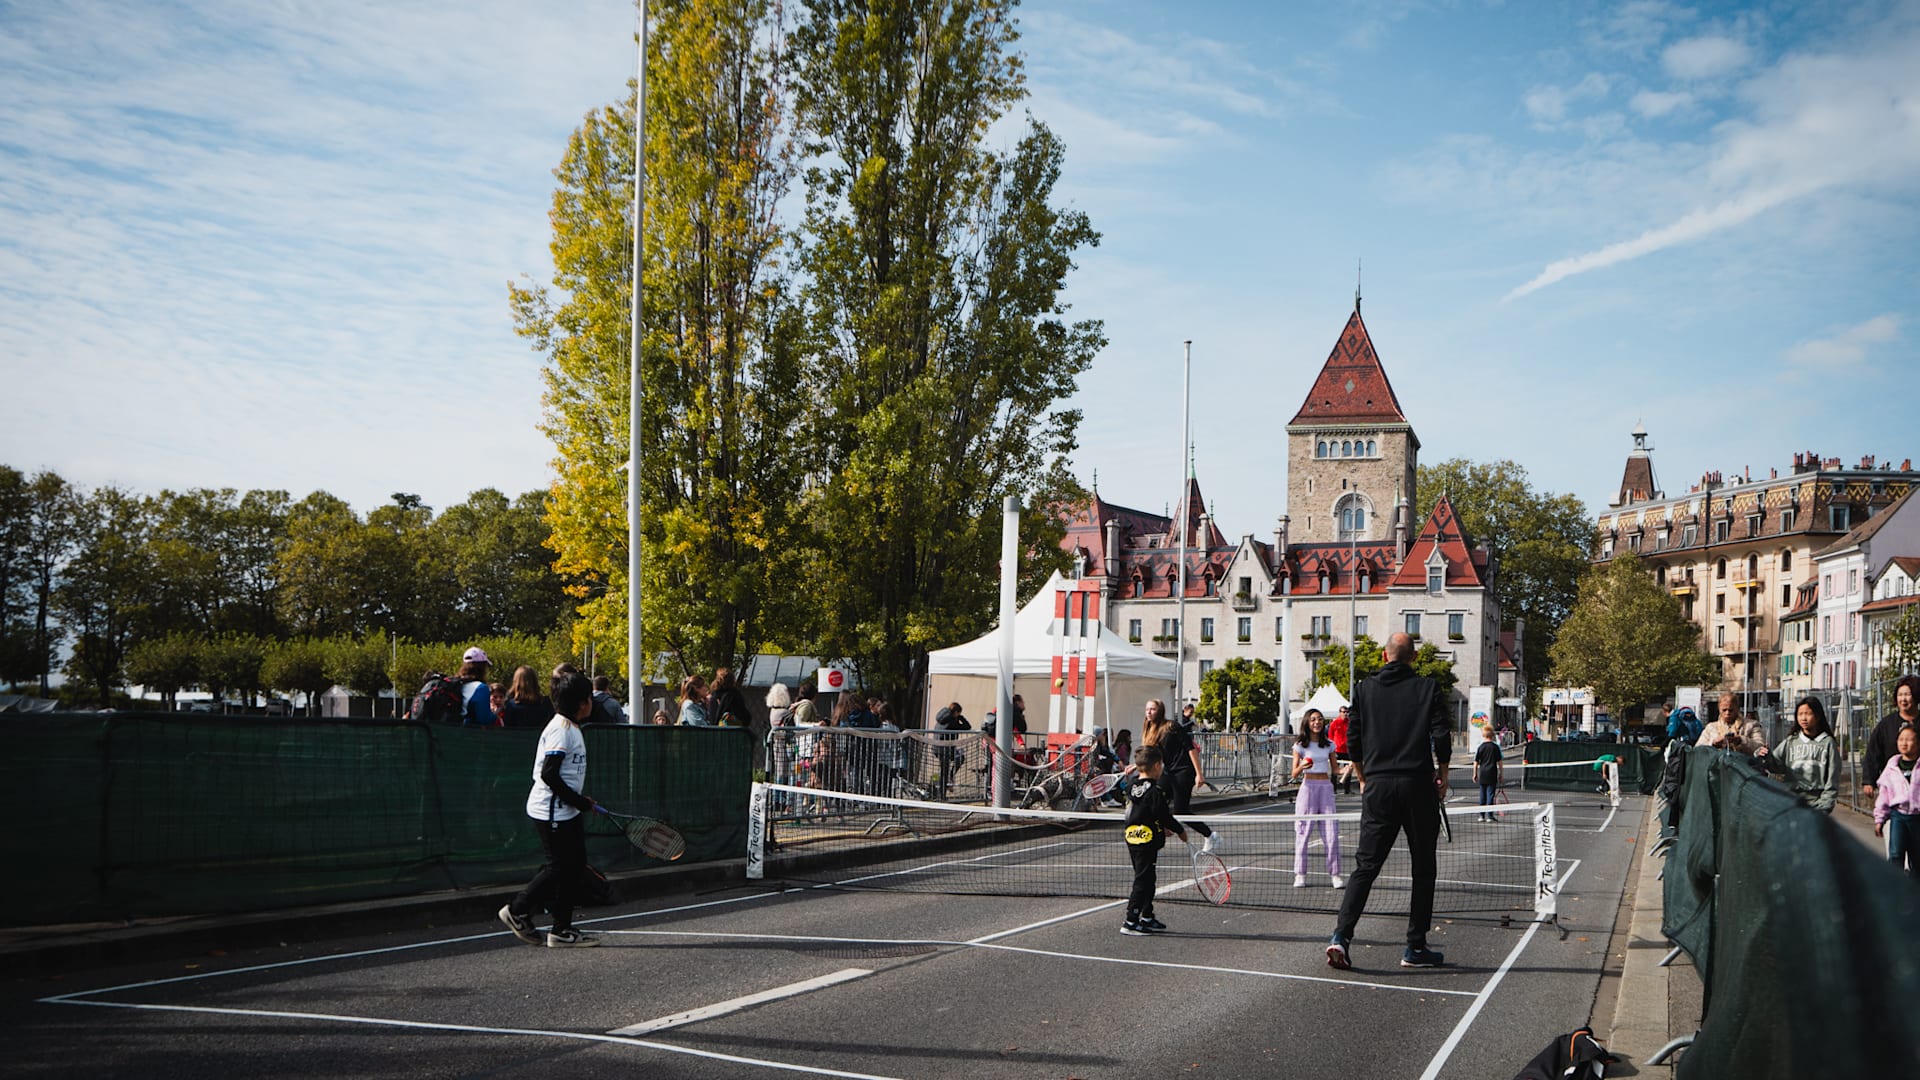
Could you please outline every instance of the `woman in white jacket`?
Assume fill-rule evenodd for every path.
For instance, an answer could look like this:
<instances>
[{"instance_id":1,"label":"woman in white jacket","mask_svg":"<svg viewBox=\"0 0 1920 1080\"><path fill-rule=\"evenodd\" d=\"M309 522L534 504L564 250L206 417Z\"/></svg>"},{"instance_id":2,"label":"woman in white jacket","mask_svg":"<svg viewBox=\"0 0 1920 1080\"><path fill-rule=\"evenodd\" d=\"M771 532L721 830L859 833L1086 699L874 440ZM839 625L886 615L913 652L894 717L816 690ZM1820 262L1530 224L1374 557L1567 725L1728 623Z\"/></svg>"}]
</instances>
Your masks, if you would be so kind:
<instances>
[{"instance_id":1,"label":"woman in white jacket","mask_svg":"<svg viewBox=\"0 0 1920 1080\"><path fill-rule=\"evenodd\" d=\"M1796 729L1770 751L1763 745L1756 752L1756 763L1768 771L1785 775L1794 792L1815 808L1830 814L1837 800L1839 767L1838 745L1831 733L1823 705L1813 697L1801 699L1796 708Z\"/></svg>"}]
</instances>

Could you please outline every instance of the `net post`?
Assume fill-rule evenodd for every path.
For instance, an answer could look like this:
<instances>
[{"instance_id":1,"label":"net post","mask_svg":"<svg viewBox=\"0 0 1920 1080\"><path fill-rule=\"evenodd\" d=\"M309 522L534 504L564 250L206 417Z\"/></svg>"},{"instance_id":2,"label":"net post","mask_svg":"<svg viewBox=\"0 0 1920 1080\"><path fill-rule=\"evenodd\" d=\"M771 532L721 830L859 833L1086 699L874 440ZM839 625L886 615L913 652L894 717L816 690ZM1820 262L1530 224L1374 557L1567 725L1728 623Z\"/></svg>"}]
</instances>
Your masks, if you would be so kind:
<instances>
[{"instance_id":1,"label":"net post","mask_svg":"<svg viewBox=\"0 0 1920 1080\"><path fill-rule=\"evenodd\" d=\"M1535 818L1534 829L1535 883L1535 909L1537 921L1557 921L1557 884L1558 880L1556 838L1556 824L1554 806L1549 803L1541 806Z\"/></svg>"},{"instance_id":2,"label":"net post","mask_svg":"<svg viewBox=\"0 0 1920 1080\"><path fill-rule=\"evenodd\" d=\"M763 782L754 782L751 789L747 838L747 850L745 875L748 880L763 880L764 868L767 788Z\"/></svg>"},{"instance_id":3,"label":"net post","mask_svg":"<svg viewBox=\"0 0 1920 1080\"><path fill-rule=\"evenodd\" d=\"M1604 773L1606 779L1611 806L1617 808L1621 802L1620 767L1618 761L1605 762Z\"/></svg>"}]
</instances>

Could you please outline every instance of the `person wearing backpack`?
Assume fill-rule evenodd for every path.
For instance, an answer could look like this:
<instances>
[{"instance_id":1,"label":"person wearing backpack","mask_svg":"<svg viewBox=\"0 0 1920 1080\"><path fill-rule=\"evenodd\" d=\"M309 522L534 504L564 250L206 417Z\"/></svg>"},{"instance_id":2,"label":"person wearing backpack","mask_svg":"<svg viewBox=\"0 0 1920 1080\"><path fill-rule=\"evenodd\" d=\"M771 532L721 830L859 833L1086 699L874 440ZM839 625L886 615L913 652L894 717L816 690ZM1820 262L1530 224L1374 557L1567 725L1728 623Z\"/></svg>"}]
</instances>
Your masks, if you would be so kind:
<instances>
[{"instance_id":1,"label":"person wearing backpack","mask_svg":"<svg viewBox=\"0 0 1920 1080\"><path fill-rule=\"evenodd\" d=\"M494 712L487 676L491 663L486 653L477 646L466 650L458 677L462 699L461 726L495 727L501 723Z\"/></svg>"},{"instance_id":2,"label":"person wearing backpack","mask_svg":"<svg viewBox=\"0 0 1920 1080\"><path fill-rule=\"evenodd\" d=\"M628 722L628 715L620 702L611 692L610 679L604 675L594 676L592 699L594 707L591 719L597 722L624 724Z\"/></svg>"}]
</instances>

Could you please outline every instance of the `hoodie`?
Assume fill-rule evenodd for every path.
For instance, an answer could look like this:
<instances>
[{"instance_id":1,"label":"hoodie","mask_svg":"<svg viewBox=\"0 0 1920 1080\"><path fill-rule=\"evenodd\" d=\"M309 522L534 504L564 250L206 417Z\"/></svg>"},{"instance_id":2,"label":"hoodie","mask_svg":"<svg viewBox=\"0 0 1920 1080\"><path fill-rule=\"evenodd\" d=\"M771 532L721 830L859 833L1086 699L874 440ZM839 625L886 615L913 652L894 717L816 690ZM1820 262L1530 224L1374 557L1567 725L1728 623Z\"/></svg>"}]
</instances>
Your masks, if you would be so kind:
<instances>
[{"instance_id":1,"label":"hoodie","mask_svg":"<svg viewBox=\"0 0 1920 1080\"><path fill-rule=\"evenodd\" d=\"M1920 814L1920 791L1914 782L1901 772L1898 756L1889 760L1878 780L1877 793L1873 814L1876 824L1884 824L1894 812L1909 815Z\"/></svg>"},{"instance_id":2,"label":"hoodie","mask_svg":"<svg viewBox=\"0 0 1920 1080\"><path fill-rule=\"evenodd\" d=\"M1452 749L1452 732L1447 699L1434 679L1418 675L1406 662L1393 661L1359 684L1349 711L1348 756L1359 763L1364 779L1379 775L1400 775L1430 779L1449 760Z\"/></svg>"}]
</instances>

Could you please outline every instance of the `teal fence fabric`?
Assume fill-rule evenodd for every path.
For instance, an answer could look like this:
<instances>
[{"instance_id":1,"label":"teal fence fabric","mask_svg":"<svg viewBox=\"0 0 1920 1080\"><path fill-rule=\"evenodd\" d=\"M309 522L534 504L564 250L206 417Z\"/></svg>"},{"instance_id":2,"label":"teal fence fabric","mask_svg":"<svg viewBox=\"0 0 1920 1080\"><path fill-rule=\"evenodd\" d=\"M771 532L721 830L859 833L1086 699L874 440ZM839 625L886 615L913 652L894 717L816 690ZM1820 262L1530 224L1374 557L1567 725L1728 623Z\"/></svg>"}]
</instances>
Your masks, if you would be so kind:
<instances>
[{"instance_id":1,"label":"teal fence fabric","mask_svg":"<svg viewBox=\"0 0 1920 1080\"><path fill-rule=\"evenodd\" d=\"M27 925L280 908L448 889L495 887L525 880L540 863L540 847L525 811L538 733L380 721L53 714L0 720L0 780L15 828L8 845L15 871L38 887L9 890L0 925ZM746 730L587 724L588 793L613 810L655 816L680 828L688 840L685 862L744 856L751 748ZM655 865L607 824L590 842L590 858L613 872Z\"/></svg>"},{"instance_id":2,"label":"teal fence fabric","mask_svg":"<svg viewBox=\"0 0 1920 1080\"><path fill-rule=\"evenodd\" d=\"M1664 873L1664 932L1691 955L1706 985L1706 1011L1696 1042L1678 1058L1678 1076L1685 1080L1742 1076L1849 1077L1920 1075L1920 1026L1915 1020L1920 994L1920 885L1736 753L1694 747L1687 752L1686 776L1676 801L1678 836Z\"/></svg>"},{"instance_id":3,"label":"teal fence fabric","mask_svg":"<svg viewBox=\"0 0 1920 1080\"><path fill-rule=\"evenodd\" d=\"M1664 758L1661 751L1646 746L1585 741L1573 742L1534 740L1524 745L1524 763L1529 764L1554 764L1562 762L1586 762L1609 756L1614 757L1619 767L1622 793L1653 794L1658 788L1664 765ZM1548 776L1529 773L1526 782L1528 786L1549 790L1590 791L1595 780L1584 774Z\"/></svg>"}]
</instances>

